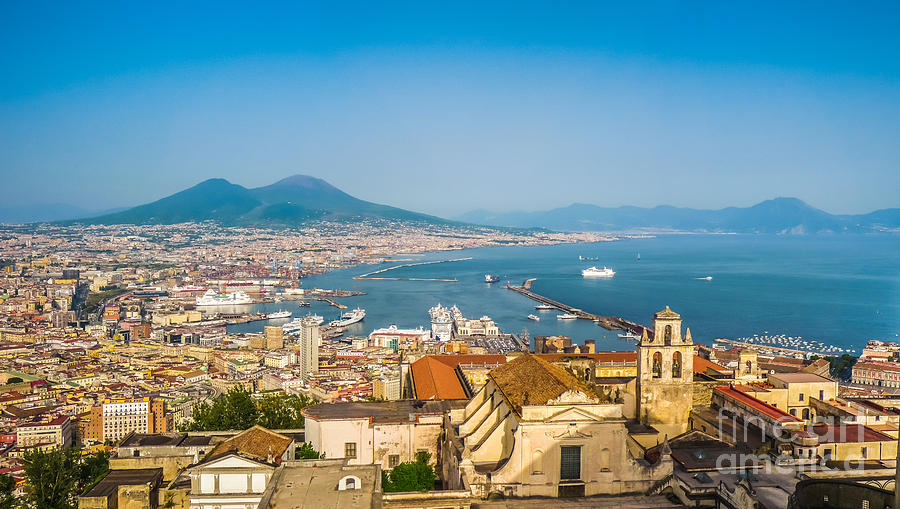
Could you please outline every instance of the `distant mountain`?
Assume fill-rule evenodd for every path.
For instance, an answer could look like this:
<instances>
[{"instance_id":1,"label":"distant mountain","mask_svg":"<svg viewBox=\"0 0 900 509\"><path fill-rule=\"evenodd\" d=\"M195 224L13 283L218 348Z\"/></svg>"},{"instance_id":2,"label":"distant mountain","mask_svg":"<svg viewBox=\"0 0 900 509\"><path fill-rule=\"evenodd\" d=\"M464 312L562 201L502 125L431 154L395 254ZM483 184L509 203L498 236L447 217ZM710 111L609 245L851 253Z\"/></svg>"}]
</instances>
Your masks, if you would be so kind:
<instances>
[{"instance_id":1,"label":"distant mountain","mask_svg":"<svg viewBox=\"0 0 900 509\"><path fill-rule=\"evenodd\" d=\"M321 179L303 175L294 175L267 186L249 189L220 178L209 179L190 188L153 202L122 211L80 221L98 224L169 224L212 220L227 225L296 225L312 219L373 218L444 223L449 221L436 217L360 200L338 189Z\"/></svg>"},{"instance_id":2,"label":"distant mountain","mask_svg":"<svg viewBox=\"0 0 900 509\"><path fill-rule=\"evenodd\" d=\"M473 211L456 218L461 221L478 224L524 228L537 227L568 231L606 231L671 230L686 231L794 234L866 232L900 230L900 209L885 209L862 215L833 215L815 208L796 198L776 198L745 208L730 207L718 210L703 210L665 206L646 208L627 206L613 208L577 203L566 207L540 212L493 213L483 210Z\"/></svg>"}]
</instances>

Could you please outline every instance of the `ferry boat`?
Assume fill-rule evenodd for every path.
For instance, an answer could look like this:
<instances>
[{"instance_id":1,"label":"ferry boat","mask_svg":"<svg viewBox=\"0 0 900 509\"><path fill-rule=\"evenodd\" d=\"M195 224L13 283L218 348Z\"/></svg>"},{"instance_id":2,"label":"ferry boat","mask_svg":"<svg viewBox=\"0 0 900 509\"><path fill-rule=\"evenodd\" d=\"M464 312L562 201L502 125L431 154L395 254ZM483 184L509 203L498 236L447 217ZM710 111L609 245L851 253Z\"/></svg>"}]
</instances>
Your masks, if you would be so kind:
<instances>
[{"instance_id":1,"label":"ferry boat","mask_svg":"<svg viewBox=\"0 0 900 509\"><path fill-rule=\"evenodd\" d=\"M640 336L631 332L627 332L623 334L618 334L618 337L624 339L635 340L639 340Z\"/></svg>"},{"instance_id":2,"label":"ferry boat","mask_svg":"<svg viewBox=\"0 0 900 509\"><path fill-rule=\"evenodd\" d=\"M604 266L601 270L592 265L592 267L582 270L583 277L589 277L612 278L616 273L611 269Z\"/></svg>"},{"instance_id":3,"label":"ferry boat","mask_svg":"<svg viewBox=\"0 0 900 509\"><path fill-rule=\"evenodd\" d=\"M704 280L709 281L713 279L712 276L704 276L706 277L701 277L695 278L698 280Z\"/></svg>"},{"instance_id":4,"label":"ferry boat","mask_svg":"<svg viewBox=\"0 0 900 509\"><path fill-rule=\"evenodd\" d=\"M499 281L501 277L493 275L487 274L485 276L485 282L488 283L494 283Z\"/></svg>"},{"instance_id":5,"label":"ferry boat","mask_svg":"<svg viewBox=\"0 0 900 509\"><path fill-rule=\"evenodd\" d=\"M577 319L578 317L579 316L573 314L567 313L564 313L557 315L557 319L562 320L566 320Z\"/></svg>"},{"instance_id":6,"label":"ferry boat","mask_svg":"<svg viewBox=\"0 0 900 509\"><path fill-rule=\"evenodd\" d=\"M541 311L551 310L556 309L552 306L547 304L541 304L536 306L535 305L535 309Z\"/></svg>"},{"instance_id":7,"label":"ferry boat","mask_svg":"<svg viewBox=\"0 0 900 509\"><path fill-rule=\"evenodd\" d=\"M359 308L343 313L340 320L336 320L329 323L329 326L336 327L345 327L362 321L366 315L366 310Z\"/></svg>"},{"instance_id":8,"label":"ferry boat","mask_svg":"<svg viewBox=\"0 0 900 509\"><path fill-rule=\"evenodd\" d=\"M530 314L529 313L528 318L534 321L540 321L540 317L536 315L532 314Z\"/></svg>"},{"instance_id":9,"label":"ferry boat","mask_svg":"<svg viewBox=\"0 0 900 509\"><path fill-rule=\"evenodd\" d=\"M210 289L202 296L196 298L196 305L201 306L241 305L252 304L253 301L242 291L220 294L214 290Z\"/></svg>"},{"instance_id":10,"label":"ferry boat","mask_svg":"<svg viewBox=\"0 0 900 509\"><path fill-rule=\"evenodd\" d=\"M288 318L292 316L292 312L283 310L278 312L267 314L266 317L268 319L273 319Z\"/></svg>"},{"instance_id":11,"label":"ferry boat","mask_svg":"<svg viewBox=\"0 0 900 509\"><path fill-rule=\"evenodd\" d=\"M595 261L599 260L599 257L591 257L579 256L579 260L582 261Z\"/></svg>"}]
</instances>

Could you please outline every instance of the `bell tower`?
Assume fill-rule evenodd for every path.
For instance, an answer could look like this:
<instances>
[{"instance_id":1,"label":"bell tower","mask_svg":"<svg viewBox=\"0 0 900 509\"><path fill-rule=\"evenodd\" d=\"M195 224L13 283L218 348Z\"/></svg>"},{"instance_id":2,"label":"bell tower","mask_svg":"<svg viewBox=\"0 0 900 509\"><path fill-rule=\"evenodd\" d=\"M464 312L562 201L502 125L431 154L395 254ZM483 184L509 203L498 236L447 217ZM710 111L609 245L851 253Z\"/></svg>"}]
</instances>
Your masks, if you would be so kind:
<instances>
[{"instance_id":1,"label":"bell tower","mask_svg":"<svg viewBox=\"0 0 900 509\"><path fill-rule=\"evenodd\" d=\"M638 419L670 437L675 436L687 430L689 414L693 404L693 344L689 328L682 337L682 318L667 306L664 310L657 312L653 319L653 335L649 335L645 328L637 347L637 365Z\"/></svg>"}]
</instances>

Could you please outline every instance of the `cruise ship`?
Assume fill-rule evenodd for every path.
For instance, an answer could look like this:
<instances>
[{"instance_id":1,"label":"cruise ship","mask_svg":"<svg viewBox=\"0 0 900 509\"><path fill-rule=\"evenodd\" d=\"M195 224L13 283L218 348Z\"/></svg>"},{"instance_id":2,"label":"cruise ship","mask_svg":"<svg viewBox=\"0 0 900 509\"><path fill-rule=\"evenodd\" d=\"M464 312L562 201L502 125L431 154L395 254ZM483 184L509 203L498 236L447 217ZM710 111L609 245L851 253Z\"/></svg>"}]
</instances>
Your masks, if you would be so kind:
<instances>
[{"instance_id":1,"label":"cruise ship","mask_svg":"<svg viewBox=\"0 0 900 509\"><path fill-rule=\"evenodd\" d=\"M592 267L582 270L583 277L589 277L612 278L616 273L611 269L604 266L601 270L592 265Z\"/></svg>"},{"instance_id":2,"label":"cruise ship","mask_svg":"<svg viewBox=\"0 0 900 509\"><path fill-rule=\"evenodd\" d=\"M299 331L302 327L305 320L309 318L313 319L317 325L321 325L324 321L323 317L319 315L307 315L304 317L296 317L291 321L283 325L282 324L283 331L286 335L292 333Z\"/></svg>"},{"instance_id":3,"label":"cruise ship","mask_svg":"<svg viewBox=\"0 0 900 509\"><path fill-rule=\"evenodd\" d=\"M203 306L239 305L252 304L253 301L242 291L220 294L214 290L210 289L202 296L196 298L196 306Z\"/></svg>"},{"instance_id":4,"label":"cruise ship","mask_svg":"<svg viewBox=\"0 0 900 509\"><path fill-rule=\"evenodd\" d=\"M340 320L336 320L329 323L329 326L336 327L345 327L362 321L366 315L366 310L359 308L343 313Z\"/></svg>"}]
</instances>

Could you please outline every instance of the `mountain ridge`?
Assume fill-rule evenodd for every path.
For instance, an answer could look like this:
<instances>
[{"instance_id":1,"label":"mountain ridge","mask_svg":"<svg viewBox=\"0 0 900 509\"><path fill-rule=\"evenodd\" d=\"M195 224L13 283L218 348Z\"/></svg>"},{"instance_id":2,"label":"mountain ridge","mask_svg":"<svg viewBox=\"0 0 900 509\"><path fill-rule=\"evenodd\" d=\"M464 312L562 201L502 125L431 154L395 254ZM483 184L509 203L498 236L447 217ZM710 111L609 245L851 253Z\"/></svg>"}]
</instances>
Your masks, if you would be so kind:
<instances>
[{"instance_id":1,"label":"mountain ridge","mask_svg":"<svg viewBox=\"0 0 900 509\"><path fill-rule=\"evenodd\" d=\"M171 224L187 222L213 221L226 225L253 226L291 226L318 219L378 218L392 220L419 221L433 223L453 223L446 219L370 202L356 198L333 186L324 180L306 175L296 174L268 185L254 188L247 188L222 178L207 179L191 187L154 201L118 212L71 221L92 224Z\"/></svg>"},{"instance_id":2,"label":"mountain ridge","mask_svg":"<svg viewBox=\"0 0 900 509\"><path fill-rule=\"evenodd\" d=\"M578 203L545 211L496 213L480 209L456 217L459 221L496 226L544 228L567 231L635 231L639 230L746 233L802 234L823 233L858 233L900 231L900 209L881 209L867 214L849 215L835 215L814 207L795 197L778 197L747 207L729 207L713 210L661 205L649 208L632 206L608 207Z\"/></svg>"}]
</instances>

